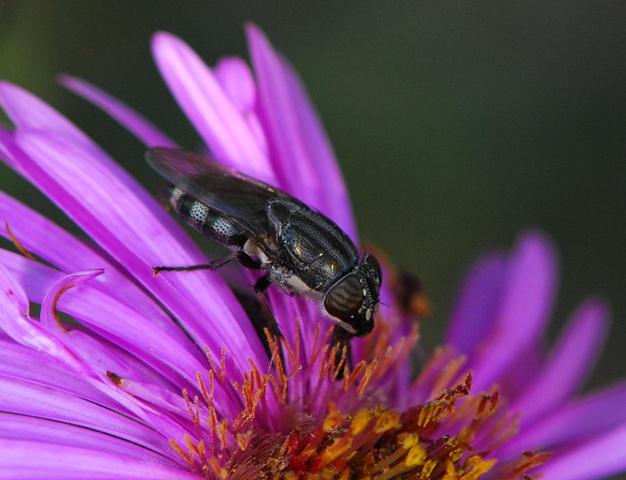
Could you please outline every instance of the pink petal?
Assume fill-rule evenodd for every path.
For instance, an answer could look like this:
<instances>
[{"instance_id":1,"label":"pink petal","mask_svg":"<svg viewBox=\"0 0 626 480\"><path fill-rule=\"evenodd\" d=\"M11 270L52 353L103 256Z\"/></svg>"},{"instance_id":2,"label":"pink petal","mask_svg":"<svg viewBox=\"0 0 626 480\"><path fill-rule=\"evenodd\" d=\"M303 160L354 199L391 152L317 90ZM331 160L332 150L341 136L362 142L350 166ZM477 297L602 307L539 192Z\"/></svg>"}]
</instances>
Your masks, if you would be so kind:
<instances>
[{"instance_id":1,"label":"pink petal","mask_svg":"<svg viewBox=\"0 0 626 480\"><path fill-rule=\"evenodd\" d=\"M30 252L35 254L49 262L58 268L67 272L96 268L102 268L106 273L95 280L94 285L153 321L159 327L175 338L191 352L193 347L190 341L161 309L123 273L108 260L43 216L2 192L0 192L0 234L8 238L7 224L20 243Z\"/></svg>"},{"instance_id":2,"label":"pink petal","mask_svg":"<svg viewBox=\"0 0 626 480\"><path fill-rule=\"evenodd\" d=\"M537 469L537 474L544 478L552 480L593 480L607 477L626 471L626 423L613 429L562 453L557 455L544 466Z\"/></svg>"},{"instance_id":3,"label":"pink petal","mask_svg":"<svg viewBox=\"0 0 626 480\"><path fill-rule=\"evenodd\" d=\"M175 384L180 384L179 376L185 379L188 384L196 385L195 375L197 371L203 371L204 367L188 350L152 323L150 318L139 315L114 299L86 285L68 290L60 296L56 309L70 315L150 365ZM83 277L86 273L79 273L66 276L47 267L12 253L0 250L0 259L14 274L28 291L30 300L42 304L42 325L57 328L52 309L56 297L67 288L77 285L76 279ZM68 338L70 346L75 339ZM84 278L89 278L89 271Z\"/></svg>"},{"instance_id":4,"label":"pink petal","mask_svg":"<svg viewBox=\"0 0 626 480\"><path fill-rule=\"evenodd\" d=\"M197 480L201 478L182 469L174 468L156 463L143 461L129 455L116 454L90 449L57 444L32 441L0 440L0 470L7 479L16 480L118 480Z\"/></svg>"},{"instance_id":5,"label":"pink petal","mask_svg":"<svg viewBox=\"0 0 626 480\"><path fill-rule=\"evenodd\" d=\"M523 424L531 424L537 416L561 404L568 399L584 381L594 364L607 332L608 314L608 307L602 302L588 301L577 309L550 356L533 380L533 384L524 390L524 395L510 407L523 412Z\"/></svg>"},{"instance_id":6,"label":"pink petal","mask_svg":"<svg viewBox=\"0 0 626 480\"><path fill-rule=\"evenodd\" d=\"M68 424L45 419L5 413L0 413L0 423L2 427L2 440L11 440L31 441L49 444L71 446L91 449L99 452L125 455L140 460L172 467L177 465L163 455L135 444L104 433Z\"/></svg>"},{"instance_id":7,"label":"pink petal","mask_svg":"<svg viewBox=\"0 0 626 480\"><path fill-rule=\"evenodd\" d=\"M4 412L27 415L64 422L88 428L113 435L157 451L168 452L167 439L143 425L123 415L83 399L58 391L17 380L0 378L0 403Z\"/></svg>"},{"instance_id":8,"label":"pink petal","mask_svg":"<svg viewBox=\"0 0 626 480\"><path fill-rule=\"evenodd\" d=\"M246 63L241 58L235 57L226 57L219 60L214 70L216 77L223 89L225 93L242 115L261 150L266 158L269 156L267 142L260 122L256 114L257 94L254 78L250 69Z\"/></svg>"},{"instance_id":9,"label":"pink petal","mask_svg":"<svg viewBox=\"0 0 626 480\"><path fill-rule=\"evenodd\" d=\"M174 222L134 180L93 144L85 142L75 142L67 138L21 131L18 123L17 142L31 157L16 149L12 155L29 171L29 176L49 197L55 201L105 249L122 264L166 305L202 347L207 346L215 355L219 355L222 345L229 344L238 355L228 358L227 367L230 374L237 378L233 365L238 365L238 371L248 370L247 357L252 358L260 367L266 363L266 355L248 320L230 291L216 274L196 273L181 275L161 275L158 279L152 276L152 266L168 264L187 265L207 262ZM29 97L16 87L5 84L0 87L0 100L12 107L6 111L30 110ZM49 112L48 122L55 125L60 115ZM15 115L14 122L22 118ZM21 94L13 96L16 89Z\"/></svg>"},{"instance_id":10,"label":"pink petal","mask_svg":"<svg viewBox=\"0 0 626 480\"><path fill-rule=\"evenodd\" d=\"M322 211L332 219L355 241L358 237L349 194L341 171L330 142L317 113L297 73L288 63L279 57L282 61L290 96L295 106L295 111L301 131L301 135L308 153L308 157L320 177L325 203Z\"/></svg>"},{"instance_id":11,"label":"pink petal","mask_svg":"<svg viewBox=\"0 0 626 480\"><path fill-rule=\"evenodd\" d=\"M522 235L511 257L508 275L500 303L494 315L493 333L483 351L481 358L477 359L473 367L475 374L474 388L478 390L486 388L500 377L518 356L523 356L525 349L538 346L551 312L556 286L556 255L551 244L541 233L534 231Z\"/></svg>"},{"instance_id":12,"label":"pink petal","mask_svg":"<svg viewBox=\"0 0 626 480\"><path fill-rule=\"evenodd\" d=\"M24 176L24 173L19 166L18 162L15 161L9 153L5 151L3 147L3 143L7 142L12 140L12 132L0 126L0 160L5 163L11 168L20 174Z\"/></svg>"},{"instance_id":13,"label":"pink petal","mask_svg":"<svg viewBox=\"0 0 626 480\"><path fill-rule=\"evenodd\" d=\"M73 288L77 287L82 283L96 278L105 272L101 269L91 269L85 271L73 273L60 278L50 286L42 302L42 307L40 317L40 323L46 328L50 330L57 330L64 332L56 317L56 304L61 295Z\"/></svg>"},{"instance_id":14,"label":"pink petal","mask_svg":"<svg viewBox=\"0 0 626 480\"><path fill-rule=\"evenodd\" d=\"M5 81L0 81L0 104L16 128L59 134L84 145L92 145L91 140L67 119L60 115L51 107L22 88Z\"/></svg>"},{"instance_id":15,"label":"pink petal","mask_svg":"<svg viewBox=\"0 0 626 480\"><path fill-rule=\"evenodd\" d=\"M481 258L473 264L462 281L455 307L451 316L450 326L448 327L446 343L454 346L458 352L468 354L486 337L500 297L506 272L506 262L504 256L500 254L490 254Z\"/></svg>"},{"instance_id":16,"label":"pink petal","mask_svg":"<svg viewBox=\"0 0 626 480\"><path fill-rule=\"evenodd\" d=\"M104 111L119 123L125 127L147 146L176 147L175 143L149 121L117 99L108 94L97 87L79 78L67 75L63 75L58 78L60 83L75 94L84 98Z\"/></svg>"},{"instance_id":17,"label":"pink petal","mask_svg":"<svg viewBox=\"0 0 626 480\"><path fill-rule=\"evenodd\" d=\"M7 378L19 379L60 391L103 405L111 409L119 408L107 397L84 381L82 377L69 370L66 365L46 354L7 340L0 340L0 376Z\"/></svg>"},{"instance_id":18,"label":"pink petal","mask_svg":"<svg viewBox=\"0 0 626 480\"><path fill-rule=\"evenodd\" d=\"M281 187L309 205L320 210L338 223L354 239L355 232L347 194L329 145L322 132L308 99L295 75L273 49L264 34L254 25L248 25L246 29L249 46L258 84L259 106L259 115L267 135L273 161Z\"/></svg>"},{"instance_id":19,"label":"pink petal","mask_svg":"<svg viewBox=\"0 0 626 480\"><path fill-rule=\"evenodd\" d=\"M215 77L219 82L224 92L229 98L238 111L244 115L253 111L257 100L256 87L252 73L245 61L238 57L226 57L220 59L214 70Z\"/></svg>"},{"instance_id":20,"label":"pink petal","mask_svg":"<svg viewBox=\"0 0 626 480\"><path fill-rule=\"evenodd\" d=\"M2 264L0 264L0 328L17 342L46 353L63 362L73 371L84 374L85 380L124 407L152 425L169 438L181 438L187 433L177 424L153 411L115 387L102 382L94 372L91 366L81 361L71 349L71 343L69 348L37 322L31 321L28 317L28 312L22 303L24 293ZM17 413L32 414L48 407L37 392L24 393L26 388L4 382L4 387L0 384L0 403L5 410ZM215 393L218 405L226 411L232 404L225 401L220 388ZM59 409L64 402L70 404L76 398L70 397L62 401L59 396L55 396L51 400ZM30 405L25 398L36 399L36 406ZM52 390L46 389L52 394Z\"/></svg>"},{"instance_id":21,"label":"pink petal","mask_svg":"<svg viewBox=\"0 0 626 480\"><path fill-rule=\"evenodd\" d=\"M614 426L626 423L626 383L623 382L565 404L549 415L523 429L520 434L507 443L501 451L501 455L508 456L516 454L522 451L537 449L552 449L560 444L578 442L583 439L605 433Z\"/></svg>"},{"instance_id":22,"label":"pink petal","mask_svg":"<svg viewBox=\"0 0 626 480\"><path fill-rule=\"evenodd\" d=\"M153 54L160 72L177 101L193 125L203 138L217 160L242 172L271 183L275 183L273 173L267 159L245 121L223 90L219 83L209 69L192 49L181 40L172 34L161 32L154 35L152 43Z\"/></svg>"},{"instance_id":23,"label":"pink petal","mask_svg":"<svg viewBox=\"0 0 626 480\"><path fill-rule=\"evenodd\" d=\"M84 367L63 345L45 331L37 322L33 322L29 317L29 310L28 299L23 289L2 263L0 263L0 329L19 344L47 353L65 362L69 367L78 372L83 371Z\"/></svg>"}]
</instances>

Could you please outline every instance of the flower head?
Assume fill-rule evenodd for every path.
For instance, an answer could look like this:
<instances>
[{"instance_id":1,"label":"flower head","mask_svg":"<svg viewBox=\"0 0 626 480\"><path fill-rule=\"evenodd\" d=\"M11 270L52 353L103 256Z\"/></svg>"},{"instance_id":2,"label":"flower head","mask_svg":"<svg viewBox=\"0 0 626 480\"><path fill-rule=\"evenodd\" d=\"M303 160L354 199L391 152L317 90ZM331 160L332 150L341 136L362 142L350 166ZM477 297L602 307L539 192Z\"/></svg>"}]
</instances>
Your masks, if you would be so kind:
<instances>
[{"instance_id":1,"label":"flower head","mask_svg":"<svg viewBox=\"0 0 626 480\"><path fill-rule=\"evenodd\" d=\"M270 305L284 338L255 330L253 319L216 271L153 276L153 265L206 263L206 259L180 227L149 194L70 121L25 90L5 82L0 85L0 103L14 127L0 128L0 158L42 191L87 234L82 241L6 194L0 196L1 233L17 248L0 250L0 469L9 479L86 478L152 479L233 478L446 479L513 478L536 473L552 479L596 478L626 469L626 386L622 384L580 397L574 396L602 343L608 314L603 301L589 300L581 305L548 355L540 345L551 309L556 279L555 254L541 232L526 232L511 253L491 253L476 263L463 282L446 340L413 376L411 369L418 333L415 320L399 307L389 286L397 276L387 264L377 327L367 338L353 340L351 350L332 341L332 328L314 302L270 290ZM152 43L155 60L172 94L217 161L279 187L332 218L354 241L357 237L346 190L330 146L299 79L255 26L247 28L254 74L241 58L224 58L211 70L183 41L167 33L156 33ZM61 77L63 85L101 107L149 147L177 145L143 117L95 87L74 77ZM37 319L30 304L41 305Z\"/></svg>"}]
</instances>

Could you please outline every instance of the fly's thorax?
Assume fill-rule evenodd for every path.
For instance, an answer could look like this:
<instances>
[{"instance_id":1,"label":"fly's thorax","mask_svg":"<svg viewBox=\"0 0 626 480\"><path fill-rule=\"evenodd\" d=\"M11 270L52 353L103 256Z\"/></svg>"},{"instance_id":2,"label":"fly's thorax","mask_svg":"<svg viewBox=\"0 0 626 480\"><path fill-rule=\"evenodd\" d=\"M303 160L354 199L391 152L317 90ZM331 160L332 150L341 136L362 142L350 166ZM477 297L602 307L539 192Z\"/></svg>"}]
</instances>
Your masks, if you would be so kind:
<instances>
[{"instance_id":1,"label":"fly's thorax","mask_svg":"<svg viewBox=\"0 0 626 480\"><path fill-rule=\"evenodd\" d=\"M313 290L324 291L340 277L354 268L358 257L356 247L340 228L329 219L315 211L295 203L281 200L272 202L268 209L268 217L272 223L278 244L283 253L283 263L288 264L300 280Z\"/></svg>"}]
</instances>

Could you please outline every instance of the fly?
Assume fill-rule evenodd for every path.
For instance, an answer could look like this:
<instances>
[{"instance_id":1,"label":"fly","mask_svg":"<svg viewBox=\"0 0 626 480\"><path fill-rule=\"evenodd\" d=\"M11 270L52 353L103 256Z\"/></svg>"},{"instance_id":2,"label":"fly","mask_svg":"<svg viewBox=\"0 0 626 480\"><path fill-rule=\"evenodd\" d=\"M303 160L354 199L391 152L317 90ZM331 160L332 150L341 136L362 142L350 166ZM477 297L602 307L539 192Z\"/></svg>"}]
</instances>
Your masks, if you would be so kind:
<instances>
[{"instance_id":1,"label":"fly","mask_svg":"<svg viewBox=\"0 0 626 480\"><path fill-rule=\"evenodd\" d=\"M361 256L353 242L333 221L286 193L262 182L226 168L202 156L177 149L153 148L145 155L150 165L171 184L169 202L178 215L192 227L208 237L228 247L232 253L208 264L176 267L154 267L155 273L163 271L186 271L217 268L236 258L245 267L265 272L253 288L261 295L272 283L290 294L309 297L319 302L323 312L341 327L347 336L365 336L374 328L374 314L379 301L379 292L382 278L380 266L375 257L367 253Z\"/></svg>"}]
</instances>

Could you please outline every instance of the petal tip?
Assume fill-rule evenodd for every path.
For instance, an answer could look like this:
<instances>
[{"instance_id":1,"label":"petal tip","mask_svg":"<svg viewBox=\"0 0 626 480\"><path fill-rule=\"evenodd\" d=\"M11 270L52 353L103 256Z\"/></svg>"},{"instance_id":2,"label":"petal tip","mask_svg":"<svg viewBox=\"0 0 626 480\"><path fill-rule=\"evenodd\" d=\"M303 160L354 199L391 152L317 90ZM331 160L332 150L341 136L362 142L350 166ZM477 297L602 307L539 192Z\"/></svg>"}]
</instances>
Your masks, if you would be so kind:
<instances>
[{"instance_id":1,"label":"petal tip","mask_svg":"<svg viewBox=\"0 0 626 480\"><path fill-rule=\"evenodd\" d=\"M176 46L183 42L182 40L175 35L169 32L165 31L156 31L152 36L150 44L153 56L158 58L162 52L162 51Z\"/></svg>"},{"instance_id":2,"label":"petal tip","mask_svg":"<svg viewBox=\"0 0 626 480\"><path fill-rule=\"evenodd\" d=\"M244 28L245 33L248 40L249 47L252 51L253 46L258 45L264 46L268 46L269 41L263 30L256 24L253 22L249 21L245 23Z\"/></svg>"},{"instance_id":3,"label":"petal tip","mask_svg":"<svg viewBox=\"0 0 626 480\"><path fill-rule=\"evenodd\" d=\"M69 87L77 83L81 83L81 80L79 78L69 74L62 73L58 73L55 77L55 81L59 84L67 88L71 88Z\"/></svg>"}]
</instances>

